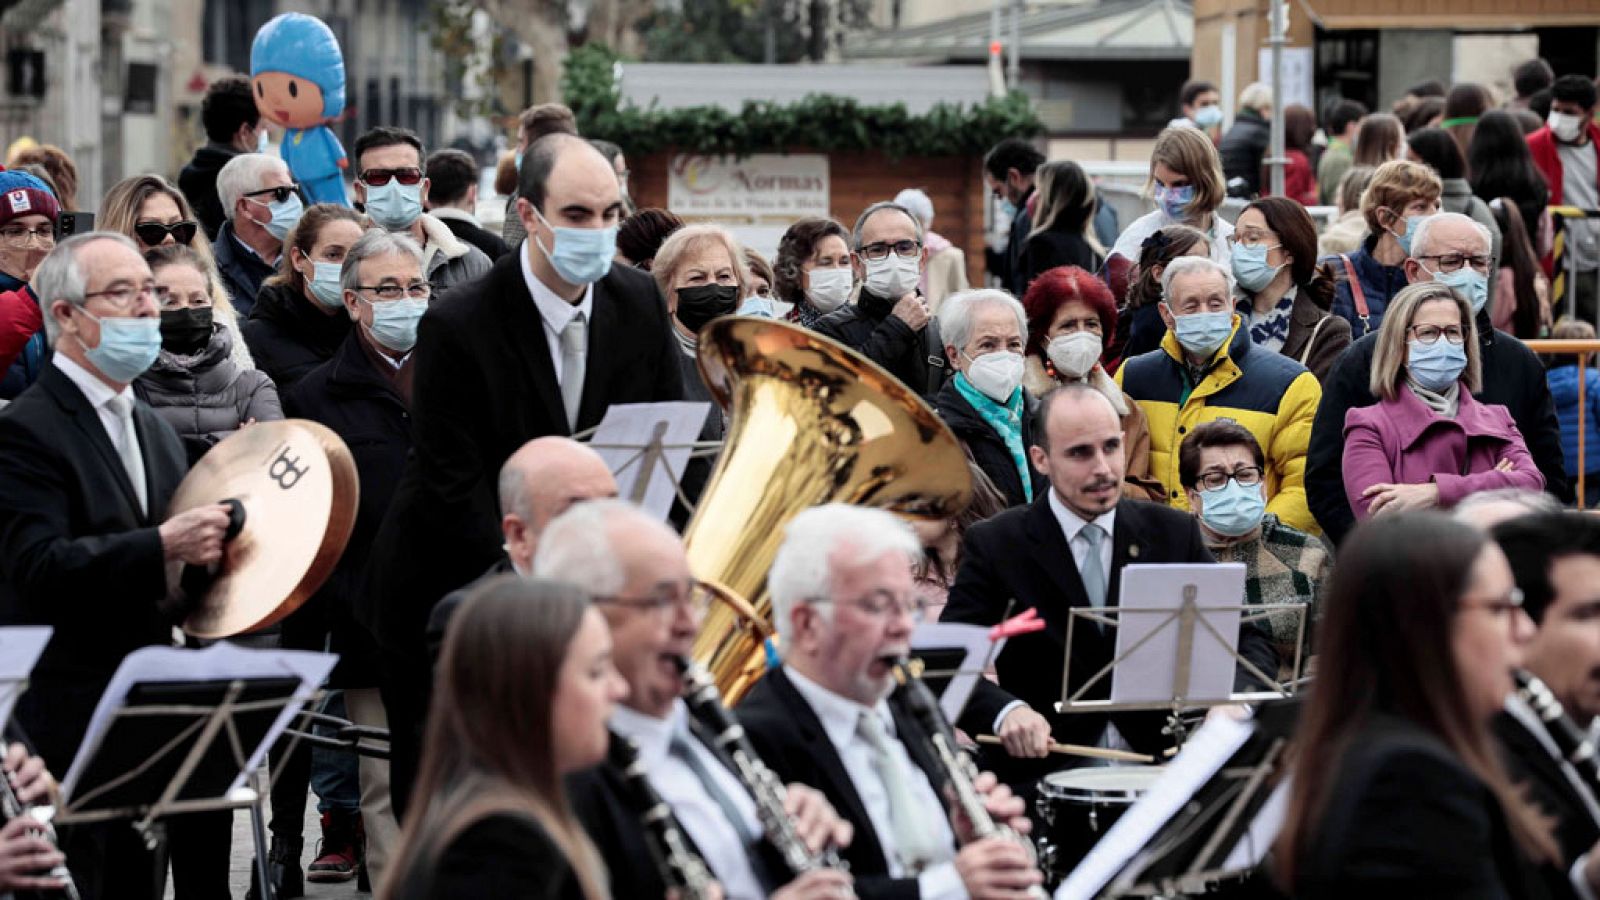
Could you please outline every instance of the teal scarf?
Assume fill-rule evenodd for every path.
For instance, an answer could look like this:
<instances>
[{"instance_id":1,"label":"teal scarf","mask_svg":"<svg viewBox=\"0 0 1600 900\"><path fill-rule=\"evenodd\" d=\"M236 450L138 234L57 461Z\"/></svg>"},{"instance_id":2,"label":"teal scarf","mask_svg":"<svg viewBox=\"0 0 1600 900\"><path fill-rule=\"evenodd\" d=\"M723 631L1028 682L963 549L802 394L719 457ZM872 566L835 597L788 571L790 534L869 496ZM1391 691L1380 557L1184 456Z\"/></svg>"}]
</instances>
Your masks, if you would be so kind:
<instances>
[{"instance_id":1,"label":"teal scarf","mask_svg":"<svg viewBox=\"0 0 1600 900\"><path fill-rule=\"evenodd\" d=\"M1023 444L1021 432L1024 412L1023 390L1019 387L1014 391L1009 401L1003 405L996 402L971 385L963 373L958 372L954 380L955 387L958 391L996 433L1001 436L1017 467L1027 500L1032 501L1031 471Z\"/></svg>"}]
</instances>

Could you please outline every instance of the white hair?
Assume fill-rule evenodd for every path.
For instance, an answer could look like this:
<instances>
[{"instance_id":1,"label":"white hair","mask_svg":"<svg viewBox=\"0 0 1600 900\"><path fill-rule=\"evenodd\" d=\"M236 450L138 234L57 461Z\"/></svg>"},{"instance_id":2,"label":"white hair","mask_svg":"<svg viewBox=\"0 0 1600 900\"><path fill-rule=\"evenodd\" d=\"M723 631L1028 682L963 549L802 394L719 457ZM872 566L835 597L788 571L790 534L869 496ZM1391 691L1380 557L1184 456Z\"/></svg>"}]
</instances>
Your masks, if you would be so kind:
<instances>
[{"instance_id":1,"label":"white hair","mask_svg":"<svg viewBox=\"0 0 1600 900\"><path fill-rule=\"evenodd\" d=\"M634 504L620 499L597 499L575 504L550 522L540 537L532 564L534 577L564 581L578 586L594 597L612 596L623 590L627 581L627 576L613 540L614 531L619 525L636 524L649 528L671 531L667 527Z\"/></svg>"},{"instance_id":2,"label":"white hair","mask_svg":"<svg viewBox=\"0 0 1600 900\"><path fill-rule=\"evenodd\" d=\"M904 553L908 566L920 557L923 548L907 522L884 510L838 503L831 503L802 511L786 527L784 540L769 571L768 587L772 603L775 626L781 635L790 628L792 612L799 604L831 599L832 562L835 552L844 552L846 564L870 562L888 553Z\"/></svg>"},{"instance_id":3,"label":"white hair","mask_svg":"<svg viewBox=\"0 0 1600 900\"><path fill-rule=\"evenodd\" d=\"M1429 238L1435 225L1453 222L1472 226L1482 240L1483 254L1490 255L1493 245L1491 233L1484 225L1461 213L1441 212L1422 219L1418 224L1416 233L1412 237L1411 244L1412 258L1419 258L1427 254L1432 248Z\"/></svg>"},{"instance_id":4,"label":"white hair","mask_svg":"<svg viewBox=\"0 0 1600 900\"><path fill-rule=\"evenodd\" d=\"M1471 494L1460 501L1451 511L1452 517L1462 521L1472 522L1478 510L1484 507L1502 504L1511 504L1521 507L1527 515L1564 512L1562 505L1554 496L1544 492L1520 488L1499 488Z\"/></svg>"},{"instance_id":5,"label":"white hair","mask_svg":"<svg viewBox=\"0 0 1600 900\"><path fill-rule=\"evenodd\" d=\"M1239 106L1259 111L1272 108L1274 104L1274 98L1271 85L1265 82L1258 81L1247 85L1241 92L1239 96Z\"/></svg>"},{"instance_id":6,"label":"white hair","mask_svg":"<svg viewBox=\"0 0 1600 900\"><path fill-rule=\"evenodd\" d=\"M218 173L216 182L218 197L226 216L230 222L234 220L238 201L244 194L262 189L263 180L268 173L276 171L289 171L281 158L258 153L245 153L233 157Z\"/></svg>"},{"instance_id":7,"label":"white hair","mask_svg":"<svg viewBox=\"0 0 1600 900\"><path fill-rule=\"evenodd\" d=\"M939 328L941 339L947 345L964 348L971 339L974 313L981 306L998 305L1006 307L1015 315L1022 340L1026 343L1028 336L1027 318L1025 310L1021 303L1005 290L983 288L958 292L947 297L939 308Z\"/></svg>"},{"instance_id":8,"label":"white hair","mask_svg":"<svg viewBox=\"0 0 1600 900\"><path fill-rule=\"evenodd\" d=\"M918 188L908 188L899 192L895 197L892 202L908 210L921 224L924 229L930 228L934 217L934 209L931 199L926 192Z\"/></svg>"},{"instance_id":9,"label":"white hair","mask_svg":"<svg viewBox=\"0 0 1600 900\"><path fill-rule=\"evenodd\" d=\"M1168 263L1163 272L1161 284L1163 300L1171 305L1171 287L1176 278L1183 275L1204 274L1214 274L1222 278L1227 293L1231 296L1234 290L1234 283L1231 271L1208 257L1190 256L1179 257Z\"/></svg>"},{"instance_id":10,"label":"white hair","mask_svg":"<svg viewBox=\"0 0 1600 900\"><path fill-rule=\"evenodd\" d=\"M29 285L36 296L43 316L47 344L54 347L59 331L59 325L49 311L54 302L63 301L80 308L85 305L89 275L80 263L81 252L89 245L99 241L109 241L120 244L137 254L139 249L132 239L120 233L107 231L93 231L66 239L57 245L39 264Z\"/></svg>"},{"instance_id":11,"label":"white hair","mask_svg":"<svg viewBox=\"0 0 1600 900\"><path fill-rule=\"evenodd\" d=\"M380 228L370 228L364 232L349 249L341 265L340 285L343 290L356 291L361 283L359 264L369 259L393 255L412 258L417 263L420 275L425 278L423 250L412 237L402 232L389 232Z\"/></svg>"}]
</instances>

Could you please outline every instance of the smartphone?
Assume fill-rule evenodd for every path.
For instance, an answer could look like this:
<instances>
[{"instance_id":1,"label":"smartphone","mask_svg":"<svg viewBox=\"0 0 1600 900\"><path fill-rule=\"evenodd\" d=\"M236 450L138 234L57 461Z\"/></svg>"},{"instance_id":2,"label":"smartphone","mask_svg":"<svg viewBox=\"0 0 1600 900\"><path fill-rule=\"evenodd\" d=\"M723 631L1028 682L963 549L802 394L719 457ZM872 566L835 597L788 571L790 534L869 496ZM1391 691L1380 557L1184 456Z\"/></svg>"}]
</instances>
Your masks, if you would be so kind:
<instances>
[{"instance_id":1,"label":"smartphone","mask_svg":"<svg viewBox=\"0 0 1600 900\"><path fill-rule=\"evenodd\" d=\"M94 212L61 212L58 217L57 232L57 239L62 240L74 235L87 233L94 230Z\"/></svg>"}]
</instances>

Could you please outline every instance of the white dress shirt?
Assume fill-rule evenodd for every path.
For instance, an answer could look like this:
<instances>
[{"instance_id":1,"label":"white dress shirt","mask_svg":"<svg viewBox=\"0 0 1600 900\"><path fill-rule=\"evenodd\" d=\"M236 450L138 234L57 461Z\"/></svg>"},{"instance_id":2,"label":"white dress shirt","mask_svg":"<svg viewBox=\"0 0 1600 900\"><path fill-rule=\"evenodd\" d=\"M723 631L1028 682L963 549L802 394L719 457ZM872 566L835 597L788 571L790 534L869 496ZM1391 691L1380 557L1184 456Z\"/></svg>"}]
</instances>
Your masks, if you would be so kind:
<instances>
[{"instance_id":1,"label":"white dress shirt","mask_svg":"<svg viewBox=\"0 0 1600 900\"><path fill-rule=\"evenodd\" d=\"M657 719L620 705L615 708L610 723L615 733L635 741L651 787L666 801L730 900L758 900L766 896L739 832L688 765L668 752L674 733L686 736L692 751L742 815L747 833L762 833L754 802L735 775L688 730L688 710L683 700L677 700L668 719Z\"/></svg>"},{"instance_id":2,"label":"white dress shirt","mask_svg":"<svg viewBox=\"0 0 1600 900\"><path fill-rule=\"evenodd\" d=\"M1081 572L1090 546L1088 541L1081 536L1082 529L1088 522L1064 504L1053 489L1049 493L1049 505L1072 552L1075 566ZM1093 520L1104 532L1099 547L1101 569L1109 586L1112 574L1112 538L1114 534L1116 509L1112 509ZM1113 598L1107 597L1106 601L1109 606Z\"/></svg>"},{"instance_id":3,"label":"white dress shirt","mask_svg":"<svg viewBox=\"0 0 1600 900\"><path fill-rule=\"evenodd\" d=\"M120 454L123 450L124 428L117 414L109 408L110 401L119 394L100 378L57 350L52 357L52 364L64 373L83 394L95 411L114 448ZM125 386L119 395L127 395L131 401L135 399L130 386ZM136 453L142 448L134 447Z\"/></svg>"},{"instance_id":4,"label":"white dress shirt","mask_svg":"<svg viewBox=\"0 0 1600 900\"><path fill-rule=\"evenodd\" d=\"M842 762L863 805L886 858L891 878L910 876L896 851L888 791L874 763L872 747L858 733L858 723L863 713L877 716L885 725L891 753L905 769L914 794L941 847L948 848L948 854L916 875L922 900L968 897L953 861L955 854L954 838L944 806L922 769L918 767L897 735L894 720L884 700L871 709L820 686L787 665L784 672L818 718Z\"/></svg>"},{"instance_id":5,"label":"white dress shirt","mask_svg":"<svg viewBox=\"0 0 1600 900\"><path fill-rule=\"evenodd\" d=\"M582 312L588 325L592 328L593 318L593 284L586 285L580 301L576 304L570 303L558 295L537 278L532 269L529 259L529 240L525 239L517 251L523 276L542 319L551 362L559 383L563 376L563 365L560 336L577 313Z\"/></svg>"}]
</instances>

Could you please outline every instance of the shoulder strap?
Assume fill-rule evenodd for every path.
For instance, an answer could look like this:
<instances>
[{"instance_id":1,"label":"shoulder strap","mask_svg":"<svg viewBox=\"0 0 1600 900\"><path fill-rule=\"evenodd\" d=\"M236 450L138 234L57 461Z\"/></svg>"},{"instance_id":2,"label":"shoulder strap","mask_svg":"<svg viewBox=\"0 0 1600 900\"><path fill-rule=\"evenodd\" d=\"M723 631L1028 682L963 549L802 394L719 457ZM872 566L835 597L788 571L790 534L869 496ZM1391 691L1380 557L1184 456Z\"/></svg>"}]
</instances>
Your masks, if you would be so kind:
<instances>
[{"instance_id":1,"label":"shoulder strap","mask_svg":"<svg viewBox=\"0 0 1600 900\"><path fill-rule=\"evenodd\" d=\"M946 373L946 361L937 316L929 318L923 332L926 351L926 372L927 376L924 393L928 397L935 395L944 384Z\"/></svg>"},{"instance_id":2,"label":"shoulder strap","mask_svg":"<svg viewBox=\"0 0 1600 900\"><path fill-rule=\"evenodd\" d=\"M1321 329L1331 316L1325 315L1319 319L1314 329L1312 335L1309 337L1299 360L1301 365L1305 366Z\"/></svg>"},{"instance_id":3,"label":"shoulder strap","mask_svg":"<svg viewBox=\"0 0 1600 900\"><path fill-rule=\"evenodd\" d=\"M1352 297L1357 314L1363 326L1363 336L1371 331L1369 322L1370 314L1359 277L1348 254L1340 253L1339 257L1347 274L1347 280L1351 287Z\"/></svg>"}]
</instances>

